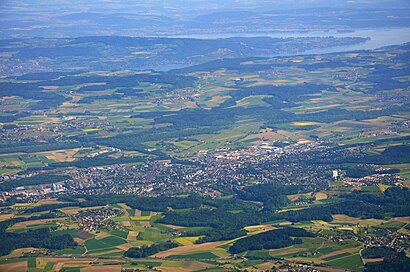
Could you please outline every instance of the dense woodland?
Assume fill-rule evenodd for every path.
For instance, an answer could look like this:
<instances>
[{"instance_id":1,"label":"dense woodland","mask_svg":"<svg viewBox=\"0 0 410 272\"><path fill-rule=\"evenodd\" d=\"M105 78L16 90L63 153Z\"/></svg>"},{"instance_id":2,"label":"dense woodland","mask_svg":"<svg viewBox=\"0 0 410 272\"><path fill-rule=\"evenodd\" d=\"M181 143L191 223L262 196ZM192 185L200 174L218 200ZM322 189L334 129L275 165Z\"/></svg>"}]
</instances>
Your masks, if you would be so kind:
<instances>
[{"instance_id":1,"label":"dense woodland","mask_svg":"<svg viewBox=\"0 0 410 272\"><path fill-rule=\"evenodd\" d=\"M34 247L37 248L56 249L57 250L75 246L78 244L73 240L73 237L67 234L59 235L57 236L53 235L49 228L42 228L34 230L30 230L26 232L18 233L10 232L6 231L6 229L16 223L26 221L32 220L53 218L58 215L54 213L50 213L38 216L33 216L26 218L17 218L4 221L0 223L0 240L1 238L0 256L6 255L10 253L15 249L20 248Z\"/></svg>"},{"instance_id":2,"label":"dense woodland","mask_svg":"<svg viewBox=\"0 0 410 272\"><path fill-rule=\"evenodd\" d=\"M397 252L393 249L385 247L371 247L373 248L368 248L363 251L363 256L366 258L384 258L384 260L380 262L371 262L366 264L364 271L367 272L383 272L410 271L410 258L406 256L405 252Z\"/></svg>"},{"instance_id":3,"label":"dense woodland","mask_svg":"<svg viewBox=\"0 0 410 272\"><path fill-rule=\"evenodd\" d=\"M164 251L179 246L178 244L172 241L169 241L161 243L156 243L148 246L146 245L139 247L134 247L127 250L124 254L125 257L132 258L142 258L150 256L162 251Z\"/></svg>"},{"instance_id":4,"label":"dense woodland","mask_svg":"<svg viewBox=\"0 0 410 272\"><path fill-rule=\"evenodd\" d=\"M298 244L303 243L301 239L294 237L315 237L315 235L303 229L297 228L285 228L283 229L271 230L258 234L243 238L238 240L229 248L229 252L235 254L250 250L271 249L283 248L290 246L294 244Z\"/></svg>"}]
</instances>

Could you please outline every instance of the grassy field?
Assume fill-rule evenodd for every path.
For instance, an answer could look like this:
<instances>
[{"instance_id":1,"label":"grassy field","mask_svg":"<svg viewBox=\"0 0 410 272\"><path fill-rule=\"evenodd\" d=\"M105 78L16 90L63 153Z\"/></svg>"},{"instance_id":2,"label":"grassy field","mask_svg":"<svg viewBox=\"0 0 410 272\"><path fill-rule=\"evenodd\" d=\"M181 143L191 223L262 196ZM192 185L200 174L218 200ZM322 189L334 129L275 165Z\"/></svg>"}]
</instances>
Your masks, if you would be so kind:
<instances>
[{"instance_id":1,"label":"grassy field","mask_svg":"<svg viewBox=\"0 0 410 272\"><path fill-rule=\"evenodd\" d=\"M331 266L349 269L353 271L362 271L364 265L363 264L362 260L359 255L360 254L356 254L356 255L345 257L340 258L326 263L326 264Z\"/></svg>"}]
</instances>

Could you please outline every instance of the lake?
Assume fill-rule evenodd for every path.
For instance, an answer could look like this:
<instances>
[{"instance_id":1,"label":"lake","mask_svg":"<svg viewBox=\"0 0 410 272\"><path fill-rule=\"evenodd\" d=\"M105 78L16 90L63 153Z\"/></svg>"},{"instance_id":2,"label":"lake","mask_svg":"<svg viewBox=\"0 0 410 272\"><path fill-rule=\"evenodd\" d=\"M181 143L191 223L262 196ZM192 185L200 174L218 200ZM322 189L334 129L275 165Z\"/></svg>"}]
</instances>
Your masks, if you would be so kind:
<instances>
[{"instance_id":1,"label":"lake","mask_svg":"<svg viewBox=\"0 0 410 272\"><path fill-rule=\"evenodd\" d=\"M277 54L269 56L270 57L288 56L297 55L320 54L334 53L359 50L370 50L386 46L404 44L402 43L410 42L410 28L379 28L377 29L361 29L346 33L333 31L319 32L285 32L263 33L234 33L212 34L179 35L175 36L166 36L169 38L184 38L207 39L216 39L236 37L255 37L266 36L274 38L306 37L324 37L328 36L341 37L367 37L371 38L365 42L353 45L343 46L338 46L319 49L308 50L301 53L293 54ZM148 67L149 69L153 69L159 71L165 71L187 67L191 65L177 64L168 64L166 65Z\"/></svg>"}]
</instances>

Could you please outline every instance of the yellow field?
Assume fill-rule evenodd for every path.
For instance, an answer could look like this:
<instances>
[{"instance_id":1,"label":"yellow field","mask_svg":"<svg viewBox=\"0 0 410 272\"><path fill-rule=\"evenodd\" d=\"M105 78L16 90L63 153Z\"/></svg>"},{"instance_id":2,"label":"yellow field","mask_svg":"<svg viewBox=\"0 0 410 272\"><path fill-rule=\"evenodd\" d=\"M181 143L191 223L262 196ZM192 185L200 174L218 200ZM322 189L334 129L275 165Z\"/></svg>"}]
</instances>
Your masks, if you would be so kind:
<instances>
[{"instance_id":1,"label":"yellow field","mask_svg":"<svg viewBox=\"0 0 410 272\"><path fill-rule=\"evenodd\" d=\"M327 194L320 192L319 192L315 195L315 199L318 201L322 200L327 199Z\"/></svg>"},{"instance_id":2,"label":"yellow field","mask_svg":"<svg viewBox=\"0 0 410 272\"><path fill-rule=\"evenodd\" d=\"M254 226L249 226L245 227L245 231L246 230L250 232L262 232L275 229L272 225L256 225Z\"/></svg>"},{"instance_id":3,"label":"yellow field","mask_svg":"<svg viewBox=\"0 0 410 272\"><path fill-rule=\"evenodd\" d=\"M98 128L89 128L87 129L83 129L83 132L91 132L97 131L101 130Z\"/></svg>"},{"instance_id":4,"label":"yellow field","mask_svg":"<svg viewBox=\"0 0 410 272\"><path fill-rule=\"evenodd\" d=\"M38 206L38 205L31 203L17 203L11 206L13 208L30 207L33 207Z\"/></svg>"},{"instance_id":5,"label":"yellow field","mask_svg":"<svg viewBox=\"0 0 410 272\"><path fill-rule=\"evenodd\" d=\"M175 241L183 245L183 246L190 245L191 245L201 237L202 236L195 236L191 237L179 237L175 239Z\"/></svg>"},{"instance_id":6,"label":"yellow field","mask_svg":"<svg viewBox=\"0 0 410 272\"><path fill-rule=\"evenodd\" d=\"M390 186L381 184L380 183L379 187L382 192L386 191Z\"/></svg>"},{"instance_id":7,"label":"yellow field","mask_svg":"<svg viewBox=\"0 0 410 272\"><path fill-rule=\"evenodd\" d=\"M130 241L136 241L136 237L138 236L139 232L135 231L130 231L128 234L127 240Z\"/></svg>"},{"instance_id":8,"label":"yellow field","mask_svg":"<svg viewBox=\"0 0 410 272\"><path fill-rule=\"evenodd\" d=\"M131 216L131 218L130 216L131 220L136 221L149 221L151 218L151 216L141 216L135 217L137 216Z\"/></svg>"},{"instance_id":9,"label":"yellow field","mask_svg":"<svg viewBox=\"0 0 410 272\"><path fill-rule=\"evenodd\" d=\"M133 55L146 55L153 54L151 52L143 51L135 51L137 52L132 52Z\"/></svg>"},{"instance_id":10,"label":"yellow field","mask_svg":"<svg viewBox=\"0 0 410 272\"><path fill-rule=\"evenodd\" d=\"M317 124L316 122L293 122L292 124L296 126L309 126Z\"/></svg>"},{"instance_id":11,"label":"yellow field","mask_svg":"<svg viewBox=\"0 0 410 272\"><path fill-rule=\"evenodd\" d=\"M313 222L316 224L324 225L328 225L328 223L322 220L314 220Z\"/></svg>"}]
</instances>

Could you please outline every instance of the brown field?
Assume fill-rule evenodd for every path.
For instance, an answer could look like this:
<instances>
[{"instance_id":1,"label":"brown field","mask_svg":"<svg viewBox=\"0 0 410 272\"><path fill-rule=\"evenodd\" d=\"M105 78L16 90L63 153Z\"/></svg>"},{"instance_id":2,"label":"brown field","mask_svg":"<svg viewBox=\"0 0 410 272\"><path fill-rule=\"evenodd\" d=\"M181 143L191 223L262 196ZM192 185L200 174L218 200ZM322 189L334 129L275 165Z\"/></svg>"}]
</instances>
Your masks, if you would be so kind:
<instances>
[{"instance_id":1,"label":"brown field","mask_svg":"<svg viewBox=\"0 0 410 272\"><path fill-rule=\"evenodd\" d=\"M406 216L408 217L397 217L393 219L396 221L397 221L405 223L410 223L410 216Z\"/></svg>"},{"instance_id":2,"label":"brown field","mask_svg":"<svg viewBox=\"0 0 410 272\"><path fill-rule=\"evenodd\" d=\"M131 248L132 248L132 245L128 244L123 244L116 247L116 248L126 251Z\"/></svg>"},{"instance_id":3,"label":"brown field","mask_svg":"<svg viewBox=\"0 0 410 272\"><path fill-rule=\"evenodd\" d=\"M54 266L54 269L57 271L59 271L63 268L64 262L56 262Z\"/></svg>"},{"instance_id":4,"label":"brown field","mask_svg":"<svg viewBox=\"0 0 410 272\"><path fill-rule=\"evenodd\" d=\"M151 227L151 225L149 221L140 221L140 225L143 227L147 227L147 228Z\"/></svg>"},{"instance_id":5,"label":"brown field","mask_svg":"<svg viewBox=\"0 0 410 272\"><path fill-rule=\"evenodd\" d=\"M310 195L310 193L306 193L308 194L300 194L288 195L287 198L291 201L295 201L299 198L305 196L306 196L306 197Z\"/></svg>"},{"instance_id":6,"label":"brown field","mask_svg":"<svg viewBox=\"0 0 410 272\"><path fill-rule=\"evenodd\" d=\"M131 231L128 233L127 240L130 241L136 241L136 237L138 236L139 232L135 231Z\"/></svg>"},{"instance_id":7,"label":"brown field","mask_svg":"<svg viewBox=\"0 0 410 272\"><path fill-rule=\"evenodd\" d=\"M274 264L270 262L266 262L261 264L260 264L256 266L259 269L265 271L269 271L274 265Z\"/></svg>"},{"instance_id":8,"label":"brown field","mask_svg":"<svg viewBox=\"0 0 410 272\"><path fill-rule=\"evenodd\" d=\"M381 262L385 259L383 258L374 258L372 259L363 259L363 260L366 264L369 263L377 262Z\"/></svg>"},{"instance_id":9,"label":"brown field","mask_svg":"<svg viewBox=\"0 0 410 272\"><path fill-rule=\"evenodd\" d=\"M48 258L48 262L55 262L54 269L54 271L58 271L61 270L65 262L71 260L68 258Z\"/></svg>"},{"instance_id":10,"label":"brown field","mask_svg":"<svg viewBox=\"0 0 410 272\"><path fill-rule=\"evenodd\" d=\"M101 271L108 272L117 272L121 271L121 265L105 265L103 266L92 266L83 268L79 271L84 272L103 272Z\"/></svg>"},{"instance_id":11,"label":"brown field","mask_svg":"<svg viewBox=\"0 0 410 272\"><path fill-rule=\"evenodd\" d=\"M166 251L160 252L152 256L158 258L163 258L168 257L172 255L180 255L197 251L202 251L214 249L214 248L223 244L223 242L211 242L207 243L191 245L190 245L174 248Z\"/></svg>"},{"instance_id":12,"label":"brown field","mask_svg":"<svg viewBox=\"0 0 410 272\"><path fill-rule=\"evenodd\" d=\"M82 231L77 234L80 238L87 239L93 237L93 235L88 232L84 231Z\"/></svg>"},{"instance_id":13,"label":"brown field","mask_svg":"<svg viewBox=\"0 0 410 272\"><path fill-rule=\"evenodd\" d=\"M45 156L49 159L58 162L71 162L75 160L76 159L72 157L81 149L76 148L78 149L57 150L53 151L41 152L37 153Z\"/></svg>"},{"instance_id":14,"label":"brown field","mask_svg":"<svg viewBox=\"0 0 410 272\"><path fill-rule=\"evenodd\" d=\"M65 209L61 209L62 212L68 215L73 215L78 214L79 211L98 209L105 207L103 206L94 206L96 207L81 208Z\"/></svg>"},{"instance_id":15,"label":"brown field","mask_svg":"<svg viewBox=\"0 0 410 272\"><path fill-rule=\"evenodd\" d=\"M315 196L315 199L318 201L323 200L328 198L327 194L322 192L318 192Z\"/></svg>"},{"instance_id":16,"label":"brown field","mask_svg":"<svg viewBox=\"0 0 410 272\"><path fill-rule=\"evenodd\" d=\"M197 108L197 106L196 102L190 101L187 101L183 102L183 103L186 108Z\"/></svg>"},{"instance_id":17,"label":"brown field","mask_svg":"<svg viewBox=\"0 0 410 272\"><path fill-rule=\"evenodd\" d=\"M213 96L211 100L207 101L207 106L212 107L216 107L223 103L224 102L231 97L229 96L225 96L215 95L217 96Z\"/></svg>"},{"instance_id":18,"label":"brown field","mask_svg":"<svg viewBox=\"0 0 410 272\"><path fill-rule=\"evenodd\" d=\"M7 220L14 217L14 214L4 214L0 215L0 222Z\"/></svg>"},{"instance_id":19,"label":"brown field","mask_svg":"<svg viewBox=\"0 0 410 272\"><path fill-rule=\"evenodd\" d=\"M181 268L186 269L191 269L193 271L201 270L209 268L215 266L213 265L197 261L186 261L181 264Z\"/></svg>"},{"instance_id":20,"label":"brown field","mask_svg":"<svg viewBox=\"0 0 410 272\"><path fill-rule=\"evenodd\" d=\"M7 258L13 258L20 257L25 253L30 253L34 251L41 251L43 250L36 248L31 247L27 248L21 248L13 250L8 256L7 254Z\"/></svg>"},{"instance_id":21,"label":"brown field","mask_svg":"<svg viewBox=\"0 0 410 272\"><path fill-rule=\"evenodd\" d=\"M10 229L24 228L28 226L45 224L51 222L60 221L64 221L68 218L65 217L63 218L56 218L48 219L30 220L32 221L19 222L13 225Z\"/></svg>"},{"instance_id":22,"label":"brown field","mask_svg":"<svg viewBox=\"0 0 410 272\"><path fill-rule=\"evenodd\" d=\"M131 227L131 223L128 221L121 221L121 224L125 227Z\"/></svg>"},{"instance_id":23,"label":"brown field","mask_svg":"<svg viewBox=\"0 0 410 272\"><path fill-rule=\"evenodd\" d=\"M80 238L73 238L75 242L76 242L80 245L84 245L83 244L85 240L84 240Z\"/></svg>"},{"instance_id":24,"label":"brown field","mask_svg":"<svg viewBox=\"0 0 410 272\"><path fill-rule=\"evenodd\" d=\"M42 88L48 90L54 90L59 88L59 86L39 86Z\"/></svg>"},{"instance_id":25,"label":"brown field","mask_svg":"<svg viewBox=\"0 0 410 272\"><path fill-rule=\"evenodd\" d=\"M27 261L22 261L24 262L20 262L5 264L0 264L0 271L5 272L18 272L22 271L23 272L28 270L28 266Z\"/></svg>"},{"instance_id":26,"label":"brown field","mask_svg":"<svg viewBox=\"0 0 410 272\"><path fill-rule=\"evenodd\" d=\"M169 225L163 225L169 228L177 230L177 229L186 228L183 226Z\"/></svg>"},{"instance_id":27,"label":"brown field","mask_svg":"<svg viewBox=\"0 0 410 272\"><path fill-rule=\"evenodd\" d=\"M140 210L136 209L134 215L135 217L139 217L143 214L142 213Z\"/></svg>"},{"instance_id":28,"label":"brown field","mask_svg":"<svg viewBox=\"0 0 410 272\"><path fill-rule=\"evenodd\" d=\"M60 204L64 202L59 201L55 198L46 198L48 199L43 199L36 203L39 204Z\"/></svg>"}]
</instances>

